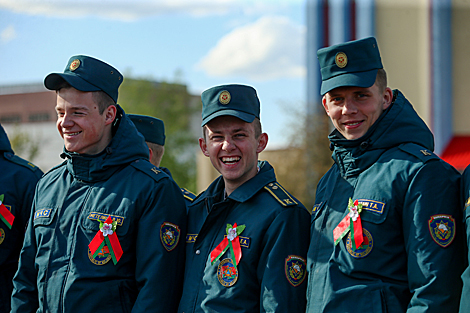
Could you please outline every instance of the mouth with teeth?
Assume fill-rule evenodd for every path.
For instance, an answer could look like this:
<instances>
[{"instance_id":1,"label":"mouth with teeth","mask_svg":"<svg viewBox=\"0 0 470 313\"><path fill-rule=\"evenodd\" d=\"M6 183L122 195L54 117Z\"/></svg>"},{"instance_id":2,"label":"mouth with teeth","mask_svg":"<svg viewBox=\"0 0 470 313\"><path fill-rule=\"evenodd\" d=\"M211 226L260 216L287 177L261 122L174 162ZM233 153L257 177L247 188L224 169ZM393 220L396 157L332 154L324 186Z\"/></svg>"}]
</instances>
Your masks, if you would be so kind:
<instances>
[{"instance_id":1,"label":"mouth with teeth","mask_svg":"<svg viewBox=\"0 0 470 313\"><path fill-rule=\"evenodd\" d=\"M345 123L343 124L347 127L354 127L359 125L363 122L361 121L357 121L359 122L353 122Z\"/></svg>"},{"instance_id":2,"label":"mouth with teeth","mask_svg":"<svg viewBox=\"0 0 470 313\"><path fill-rule=\"evenodd\" d=\"M67 133L64 135L69 136L75 136L81 133L81 131L77 132L71 133Z\"/></svg>"},{"instance_id":3,"label":"mouth with teeth","mask_svg":"<svg viewBox=\"0 0 470 313\"><path fill-rule=\"evenodd\" d=\"M237 163L242 158L238 157L222 157L221 160L224 164L228 164L229 165Z\"/></svg>"}]
</instances>

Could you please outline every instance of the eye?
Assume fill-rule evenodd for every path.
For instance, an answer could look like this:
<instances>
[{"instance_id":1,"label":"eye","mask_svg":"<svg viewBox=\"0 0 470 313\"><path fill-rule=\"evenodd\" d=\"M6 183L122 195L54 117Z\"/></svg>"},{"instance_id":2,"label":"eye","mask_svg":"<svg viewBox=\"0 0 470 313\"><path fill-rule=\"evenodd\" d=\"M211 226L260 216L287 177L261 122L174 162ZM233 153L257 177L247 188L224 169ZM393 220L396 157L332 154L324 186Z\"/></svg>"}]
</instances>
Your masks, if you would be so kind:
<instances>
[{"instance_id":1,"label":"eye","mask_svg":"<svg viewBox=\"0 0 470 313\"><path fill-rule=\"evenodd\" d=\"M223 140L223 136L218 135L214 135L209 138L213 141L219 141Z\"/></svg>"},{"instance_id":2,"label":"eye","mask_svg":"<svg viewBox=\"0 0 470 313\"><path fill-rule=\"evenodd\" d=\"M330 103L336 105L340 105L343 101L343 97L337 96L333 97L330 97L328 101Z\"/></svg>"},{"instance_id":3,"label":"eye","mask_svg":"<svg viewBox=\"0 0 470 313\"><path fill-rule=\"evenodd\" d=\"M357 98L365 98L369 96L369 94L367 93L358 93L357 96Z\"/></svg>"}]
</instances>

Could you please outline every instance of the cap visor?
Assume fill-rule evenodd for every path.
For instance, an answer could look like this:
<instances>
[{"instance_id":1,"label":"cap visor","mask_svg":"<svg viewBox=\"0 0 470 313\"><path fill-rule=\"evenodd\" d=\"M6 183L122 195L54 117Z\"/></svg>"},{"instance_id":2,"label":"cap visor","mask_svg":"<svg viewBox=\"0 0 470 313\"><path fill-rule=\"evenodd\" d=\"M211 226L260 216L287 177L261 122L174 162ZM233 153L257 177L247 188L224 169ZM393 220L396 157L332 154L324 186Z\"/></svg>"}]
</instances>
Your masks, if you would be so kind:
<instances>
[{"instance_id":1,"label":"cap visor","mask_svg":"<svg viewBox=\"0 0 470 313\"><path fill-rule=\"evenodd\" d=\"M85 80L75 74L55 73L47 75L44 81L44 84L46 88L51 90L55 90L59 89L60 85L65 81L69 84L74 88L78 90L86 92L93 91L97 91L101 90L101 89L89 83Z\"/></svg>"},{"instance_id":2,"label":"cap visor","mask_svg":"<svg viewBox=\"0 0 470 313\"><path fill-rule=\"evenodd\" d=\"M344 87L349 86L360 87L364 88L371 87L375 82L378 70L377 68L372 70L363 72L359 72L347 73L333 77L327 80L322 82L320 94L323 95L332 90L339 87Z\"/></svg>"},{"instance_id":3,"label":"cap visor","mask_svg":"<svg viewBox=\"0 0 470 313\"><path fill-rule=\"evenodd\" d=\"M238 118L244 121L244 122L251 123L255 119L254 115L243 112L233 110L229 109L225 109L227 110L221 110L214 113L203 119L201 126L203 126L213 119L220 116L233 116Z\"/></svg>"}]
</instances>

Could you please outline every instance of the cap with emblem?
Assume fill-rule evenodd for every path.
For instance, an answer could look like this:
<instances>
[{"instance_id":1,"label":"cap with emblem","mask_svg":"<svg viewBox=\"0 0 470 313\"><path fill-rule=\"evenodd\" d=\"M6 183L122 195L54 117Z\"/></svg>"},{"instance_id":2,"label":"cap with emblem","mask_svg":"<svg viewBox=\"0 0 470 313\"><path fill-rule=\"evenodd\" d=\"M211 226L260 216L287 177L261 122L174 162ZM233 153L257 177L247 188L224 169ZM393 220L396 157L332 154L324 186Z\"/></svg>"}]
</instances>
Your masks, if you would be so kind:
<instances>
[{"instance_id":1,"label":"cap with emblem","mask_svg":"<svg viewBox=\"0 0 470 313\"><path fill-rule=\"evenodd\" d=\"M322 77L321 94L323 95L335 88L340 87L349 86L362 87L366 88L372 86L375 82L378 69L382 69L383 67L376 39L372 37L362 39L343 43L320 49L317 52Z\"/></svg>"},{"instance_id":2,"label":"cap with emblem","mask_svg":"<svg viewBox=\"0 0 470 313\"><path fill-rule=\"evenodd\" d=\"M146 142L149 142L164 146L165 142L164 124L162 120L149 116L140 115L132 114L128 114L128 116L132 121L136 127L139 132L144 136Z\"/></svg>"},{"instance_id":3,"label":"cap with emblem","mask_svg":"<svg viewBox=\"0 0 470 313\"><path fill-rule=\"evenodd\" d=\"M63 73L52 73L45 77L44 83L45 87L51 90L58 90L64 81L65 81L75 89L86 92L97 91L102 91L108 94L117 104L118 93L118 89L123 80L123 77L119 71L110 65L95 58L83 55L77 55L70 58Z\"/></svg>"},{"instance_id":4,"label":"cap with emblem","mask_svg":"<svg viewBox=\"0 0 470 313\"><path fill-rule=\"evenodd\" d=\"M260 114L260 103L255 89L252 86L231 84L229 85L222 85L213 87L204 91L201 96L203 108L202 109L202 126L203 126L216 117L227 115L234 116L250 124L255 118L259 118Z\"/></svg>"}]
</instances>

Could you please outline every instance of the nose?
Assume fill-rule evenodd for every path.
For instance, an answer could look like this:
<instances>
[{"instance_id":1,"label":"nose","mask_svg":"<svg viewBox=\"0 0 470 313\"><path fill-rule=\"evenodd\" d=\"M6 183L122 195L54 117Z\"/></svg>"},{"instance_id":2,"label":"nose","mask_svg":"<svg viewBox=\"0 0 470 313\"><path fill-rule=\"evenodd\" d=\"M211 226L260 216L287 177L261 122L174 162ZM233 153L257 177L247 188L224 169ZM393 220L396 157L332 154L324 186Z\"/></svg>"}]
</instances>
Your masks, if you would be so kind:
<instances>
[{"instance_id":1,"label":"nose","mask_svg":"<svg viewBox=\"0 0 470 313\"><path fill-rule=\"evenodd\" d=\"M235 149L235 146L231 138L225 138L224 142L223 143L222 149L225 151L231 151Z\"/></svg>"},{"instance_id":2,"label":"nose","mask_svg":"<svg viewBox=\"0 0 470 313\"><path fill-rule=\"evenodd\" d=\"M65 114L61 116L59 116L58 121L59 125L63 128L68 128L74 125L73 120L69 114Z\"/></svg>"},{"instance_id":3,"label":"nose","mask_svg":"<svg viewBox=\"0 0 470 313\"><path fill-rule=\"evenodd\" d=\"M344 104L342 110L342 114L344 115L348 114L352 114L357 113L357 108L354 102L355 101L349 98L346 98L344 102Z\"/></svg>"}]
</instances>

